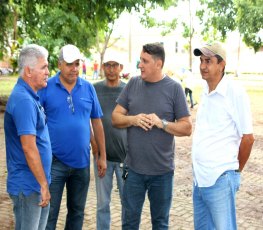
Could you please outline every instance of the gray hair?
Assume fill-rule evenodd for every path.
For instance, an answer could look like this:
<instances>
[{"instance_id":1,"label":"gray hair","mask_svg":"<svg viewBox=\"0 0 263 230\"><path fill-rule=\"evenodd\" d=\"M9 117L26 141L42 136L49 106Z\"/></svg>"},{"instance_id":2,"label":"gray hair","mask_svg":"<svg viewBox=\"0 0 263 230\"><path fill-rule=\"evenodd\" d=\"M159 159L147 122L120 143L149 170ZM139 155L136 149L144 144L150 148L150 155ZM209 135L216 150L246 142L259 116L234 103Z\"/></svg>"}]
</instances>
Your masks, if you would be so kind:
<instances>
[{"instance_id":1,"label":"gray hair","mask_svg":"<svg viewBox=\"0 0 263 230\"><path fill-rule=\"evenodd\" d=\"M27 66L31 67L29 68L34 68L37 63L39 58L45 58L47 61L48 56L48 52L47 49L42 46L41 46L34 44L30 44L23 48L20 53L18 63L19 72L20 76L22 76L24 72L24 68Z\"/></svg>"},{"instance_id":2,"label":"gray hair","mask_svg":"<svg viewBox=\"0 0 263 230\"><path fill-rule=\"evenodd\" d=\"M63 50L63 46L60 50L58 59L59 63L62 63L64 61Z\"/></svg>"}]
</instances>

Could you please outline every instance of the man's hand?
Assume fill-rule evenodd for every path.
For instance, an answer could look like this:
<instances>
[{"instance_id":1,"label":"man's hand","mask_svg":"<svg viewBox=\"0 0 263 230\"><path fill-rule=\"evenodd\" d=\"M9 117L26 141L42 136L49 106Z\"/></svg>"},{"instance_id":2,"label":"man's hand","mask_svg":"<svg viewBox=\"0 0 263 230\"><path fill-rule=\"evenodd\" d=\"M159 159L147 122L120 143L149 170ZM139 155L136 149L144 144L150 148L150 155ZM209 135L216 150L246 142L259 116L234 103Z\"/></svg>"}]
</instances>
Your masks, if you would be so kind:
<instances>
[{"instance_id":1,"label":"man's hand","mask_svg":"<svg viewBox=\"0 0 263 230\"><path fill-rule=\"evenodd\" d=\"M142 114L139 114L133 117L133 121L132 124L133 126L137 126L140 127L146 131L151 130L154 124L152 119L152 115L149 115L141 113Z\"/></svg>"},{"instance_id":2,"label":"man's hand","mask_svg":"<svg viewBox=\"0 0 263 230\"><path fill-rule=\"evenodd\" d=\"M98 171L98 176L100 177L104 177L106 173L107 167L107 165L106 160L102 159L103 158L98 157L96 160Z\"/></svg>"},{"instance_id":3,"label":"man's hand","mask_svg":"<svg viewBox=\"0 0 263 230\"><path fill-rule=\"evenodd\" d=\"M41 187L41 197L42 199L40 203L39 202L39 206L44 207L48 206L49 202L50 202L51 196L50 194L48 185L44 185L46 186Z\"/></svg>"}]
</instances>

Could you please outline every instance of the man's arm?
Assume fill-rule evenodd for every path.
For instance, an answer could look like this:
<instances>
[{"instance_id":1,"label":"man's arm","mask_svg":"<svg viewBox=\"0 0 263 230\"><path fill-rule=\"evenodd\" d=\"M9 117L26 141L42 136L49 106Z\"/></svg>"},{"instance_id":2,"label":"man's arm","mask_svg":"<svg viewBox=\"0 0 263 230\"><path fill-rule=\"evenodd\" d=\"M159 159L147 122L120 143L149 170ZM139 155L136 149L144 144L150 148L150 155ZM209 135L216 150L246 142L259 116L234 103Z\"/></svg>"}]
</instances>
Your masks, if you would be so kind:
<instances>
[{"instance_id":1,"label":"man's arm","mask_svg":"<svg viewBox=\"0 0 263 230\"><path fill-rule=\"evenodd\" d=\"M164 130L169 133L175 136L181 137L184 136L190 136L192 132L192 122L190 116L186 116L181 118L176 121L172 122L168 122ZM161 119L155 114L151 114L148 116L152 116L152 120L153 124L154 125L161 129L163 128L163 124Z\"/></svg>"},{"instance_id":2,"label":"man's arm","mask_svg":"<svg viewBox=\"0 0 263 230\"><path fill-rule=\"evenodd\" d=\"M92 126L92 124L89 126L91 127L90 130L90 142L92 150L92 152L93 156L96 161L98 160L99 152L98 146L96 142Z\"/></svg>"},{"instance_id":3,"label":"man's arm","mask_svg":"<svg viewBox=\"0 0 263 230\"><path fill-rule=\"evenodd\" d=\"M112 125L118 128L126 128L132 126L133 122L132 116L127 116L127 110L118 104L117 104L115 108L112 113Z\"/></svg>"},{"instance_id":4,"label":"man's arm","mask_svg":"<svg viewBox=\"0 0 263 230\"><path fill-rule=\"evenodd\" d=\"M250 155L254 141L254 137L253 134L244 134L241 140L238 157L239 163L239 168L240 172L242 171Z\"/></svg>"},{"instance_id":5,"label":"man's arm","mask_svg":"<svg viewBox=\"0 0 263 230\"><path fill-rule=\"evenodd\" d=\"M98 150L99 156L97 160L98 170L98 174L101 178L102 177L105 175L107 167L106 160L105 140L104 131L101 119L91 119L92 126L94 134L96 144L98 148Z\"/></svg>"},{"instance_id":6,"label":"man's arm","mask_svg":"<svg viewBox=\"0 0 263 230\"><path fill-rule=\"evenodd\" d=\"M49 185L45 175L41 160L38 149L36 143L36 136L32 135L22 135L20 138L23 150L29 167L41 187L41 193L42 201L38 204L43 207L47 206L50 200L51 196L49 190Z\"/></svg>"},{"instance_id":7,"label":"man's arm","mask_svg":"<svg viewBox=\"0 0 263 230\"><path fill-rule=\"evenodd\" d=\"M128 111L120 105L118 103L112 113L112 124L114 127L121 128L127 128L131 126L137 126L142 128L147 131L152 128L151 121L147 114L139 113L141 114L133 115L127 115L128 113Z\"/></svg>"},{"instance_id":8,"label":"man's arm","mask_svg":"<svg viewBox=\"0 0 263 230\"><path fill-rule=\"evenodd\" d=\"M143 114L143 113L136 115L133 116L127 115L127 110L122 107L123 106L117 105L114 110L112 114L112 125L118 128L126 128L132 126L137 126L142 128L147 131L151 129L154 125L155 126L159 128L163 128L162 120L155 114ZM175 122L168 122L168 124L165 129L165 131L173 135L178 136L190 136L192 131L192 124L190 116L187 116L180 119L179 119Z\"/></svg>"}]
</instances>

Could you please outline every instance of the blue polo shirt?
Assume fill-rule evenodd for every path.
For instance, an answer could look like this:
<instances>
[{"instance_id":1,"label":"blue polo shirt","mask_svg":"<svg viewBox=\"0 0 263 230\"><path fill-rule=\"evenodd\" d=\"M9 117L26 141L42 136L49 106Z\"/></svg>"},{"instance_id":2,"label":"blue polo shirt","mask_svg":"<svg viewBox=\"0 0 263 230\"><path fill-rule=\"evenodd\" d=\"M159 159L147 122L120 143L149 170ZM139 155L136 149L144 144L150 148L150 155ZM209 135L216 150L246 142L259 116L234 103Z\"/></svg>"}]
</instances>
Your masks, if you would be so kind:
<instances>
[{"instance_id":1,"label":"blue polo shirt","mask_svg":"<svg viewBox=\"0 0 263 230\"><path fill-rule=\"evenodd\" d=\"M6 110L4 118L4 124L6 148L6 157L8 173L7 180L7 192L13 195L17 195L21 192L27 196L33 192L40 192L40 186L35 177L32 173L27 163L20 140L20 136L25 135L35 135L37 148L38 148L45 174L48 181L50 184L50 175L52 155L49 135L45 117L44 111L40 104L38 96L22 78L19 78L9 98L6 106Z\"/></svg>"},{"instance_id":2,"label":"blue polo shirt","mask_svg":"<svg viewBox=\"0 0 263 230\"><path fill-rule=\"evenodd\" d=\"M60 76L60 70L56 75L50 78L48 82L48 86L39 91L40 100L46 112L47 118L47 122L49 130L53 155L65 164L73 168L83 168L89 166L90 162L90 119L103 117L102 111L93 85L84 79L78 78L76 84L71 93L68 92L65 87L61 84L59 76Z\"/></svg>"}]
</instances>

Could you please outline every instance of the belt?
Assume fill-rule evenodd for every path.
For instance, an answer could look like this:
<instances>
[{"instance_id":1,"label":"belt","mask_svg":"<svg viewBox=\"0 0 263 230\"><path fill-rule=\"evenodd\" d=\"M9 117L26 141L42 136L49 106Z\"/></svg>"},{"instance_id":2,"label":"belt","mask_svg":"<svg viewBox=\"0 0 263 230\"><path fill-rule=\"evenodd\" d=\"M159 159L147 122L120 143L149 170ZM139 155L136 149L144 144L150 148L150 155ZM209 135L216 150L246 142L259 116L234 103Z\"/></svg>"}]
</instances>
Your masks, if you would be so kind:
<instances>
[{"instance_id":1,"label":"belt","mask_svg":"<svg viewBox=\"0 0 263 230\"><path fill-rule=\"evenodd\" d=\"M240 171L239 169L237 169L233 171L237 172L241 172Z\"/></svg>"}]
</instances>

